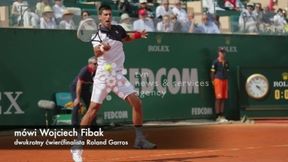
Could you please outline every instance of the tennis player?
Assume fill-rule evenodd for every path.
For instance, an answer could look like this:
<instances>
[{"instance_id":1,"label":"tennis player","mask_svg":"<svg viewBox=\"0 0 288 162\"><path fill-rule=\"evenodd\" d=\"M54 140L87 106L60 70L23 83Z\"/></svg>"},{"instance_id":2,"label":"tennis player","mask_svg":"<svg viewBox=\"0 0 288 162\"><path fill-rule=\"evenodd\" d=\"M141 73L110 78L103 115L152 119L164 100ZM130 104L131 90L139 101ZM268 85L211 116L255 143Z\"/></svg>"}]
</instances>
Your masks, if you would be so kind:
<instances>
[{"instance_id":1,"label":"tennis player","mask_svg":"<svg viewBox=\"0 0 288 162\"><path fill-rule=\"evenodd\" d=\"M91 37L93 38L92 43L94 50L95 55L97 58L97 63L98 65L94 80L93 88L90 105L86 113L83 117L80 124L83 127L90 126L102 104L107 95L112 91L117 95L128 103L132 108L132 118L135 129L136 134L134 146L135 148L144 149L151 149L156 148L156 145L146 140L143 134L142 129L142 123L143 117L141 100L137 96L133 86L123 75L125 73L124 68L124 64L125 56L123 48L123 43L138 39L147 37L146 31L138 32L127 34L125 30L119 25L112 25L112 12L111 7L106 5L102 5L99 9L99 17L100 23L98 32ZM73 160L78 162L82 162L82 149L75 149L71 151L73 156Z\"/></svg>"}]
</instances>

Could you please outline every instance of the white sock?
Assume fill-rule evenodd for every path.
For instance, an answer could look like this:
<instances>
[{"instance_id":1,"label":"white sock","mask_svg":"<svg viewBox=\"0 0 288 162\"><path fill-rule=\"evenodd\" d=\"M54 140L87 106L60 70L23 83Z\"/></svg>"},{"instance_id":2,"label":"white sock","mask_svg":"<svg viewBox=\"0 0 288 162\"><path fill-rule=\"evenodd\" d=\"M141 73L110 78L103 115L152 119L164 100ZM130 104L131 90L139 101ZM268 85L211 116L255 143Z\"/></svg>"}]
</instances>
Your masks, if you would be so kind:
<instances>
[{"instance_id":1,"label":"white sock","mask_svg":"<svg viewBox=\"0 0 288 162\"><path fill-rule=\"evenodd\" d=\"M142 132L142 127L135 127L136 138L144 138L143 131Z\"/></svg>"}]
</instances>

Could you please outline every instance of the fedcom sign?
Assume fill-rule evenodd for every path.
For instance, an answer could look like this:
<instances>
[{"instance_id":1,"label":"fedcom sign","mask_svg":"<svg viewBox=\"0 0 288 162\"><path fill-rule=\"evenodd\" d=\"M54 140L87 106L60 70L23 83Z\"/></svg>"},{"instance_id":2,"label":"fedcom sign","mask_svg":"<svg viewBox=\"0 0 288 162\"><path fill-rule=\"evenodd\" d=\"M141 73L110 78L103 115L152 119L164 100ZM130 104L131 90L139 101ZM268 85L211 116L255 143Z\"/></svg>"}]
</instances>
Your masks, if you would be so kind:
<instances>
[{"instance_id":1,"label":"fedcom sign","mask_svg":"<svg viewBox=\"0 0 288 162\"><path fill-rule=\"evenodd\" d=\"M212 107L192 107L191 110L191 115L194 116L211 115L213 115L213 111Z\"/></svg>"},{"instance_id":2,"label":"fedcom sign","mask_svg":"<svg viewBox=\"0 0 288 162\"><path fill-rule=\"evenodd\" d=\"M13 92L8 91L6 92L0 92L0 115L4 115L19 114L24 114L24 112L20 106L18 102L19 99L23 93L24 92L19 91ZM5 102L5 106L4 104Z\"/></svg>"},{"instance_id":3,"label":"fedcom sign","mask_svg":"<svg viewBox=\"0 0 288 162\"><path fill-rule=\"evenodd\" d=\"M123 119L128 119L128 111L105 111L104 114L104 120L108 120Z\"/></svg>"}]
</instances>

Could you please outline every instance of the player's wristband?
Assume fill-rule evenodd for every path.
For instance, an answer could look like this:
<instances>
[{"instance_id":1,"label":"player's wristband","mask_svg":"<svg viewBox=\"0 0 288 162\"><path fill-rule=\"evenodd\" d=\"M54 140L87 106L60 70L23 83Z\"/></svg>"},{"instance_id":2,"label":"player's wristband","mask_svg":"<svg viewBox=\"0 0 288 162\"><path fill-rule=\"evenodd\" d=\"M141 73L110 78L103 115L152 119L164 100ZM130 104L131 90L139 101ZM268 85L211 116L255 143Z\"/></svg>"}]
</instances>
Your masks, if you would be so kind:
<instances>
[{"instance_id":1,"label":"player's wristband","mask_svg":"<svg viewBox=\"0 0 288 162\"><path fill-rule=\"evenodd\" d=\"M133 33L133 35L134 39L138 39L142 38L141 33L140 32L137 32Z\"/></svg>"}]
</instances>

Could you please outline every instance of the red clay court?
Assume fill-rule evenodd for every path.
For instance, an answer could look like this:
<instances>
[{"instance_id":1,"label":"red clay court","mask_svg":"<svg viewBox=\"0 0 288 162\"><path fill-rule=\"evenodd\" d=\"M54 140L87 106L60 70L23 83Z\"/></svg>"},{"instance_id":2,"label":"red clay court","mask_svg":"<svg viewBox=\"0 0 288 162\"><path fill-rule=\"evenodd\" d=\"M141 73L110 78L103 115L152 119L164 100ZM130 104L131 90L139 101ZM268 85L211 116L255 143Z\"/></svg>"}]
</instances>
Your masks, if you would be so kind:
<instances>
[{"instance_id":1,"label":"red clay court","mask_svg":"<svg viewBox=\"0 0 288 162\"><path fill-rule=\"evenodd\" d=\"M84 162L288 162L288 122L264 122L253 124L211 124L197 125L175 126L150 126L145 128L145 134L147 138L158 144L158 149L154 150L139 150L131 149L133 144L134 134L133 129L126 128L122 129L107 131L104 133L109 137L117 139L123 139L128 140L129 146L124 148L114 149L92 149L84 150L83 156ZM48 150L40 149L38 150L0 150L0 162L73 162L69 150Z\"/></svg>"}]
</instances>

